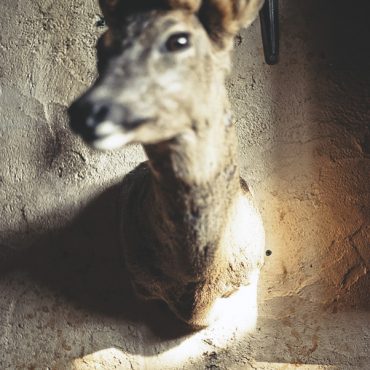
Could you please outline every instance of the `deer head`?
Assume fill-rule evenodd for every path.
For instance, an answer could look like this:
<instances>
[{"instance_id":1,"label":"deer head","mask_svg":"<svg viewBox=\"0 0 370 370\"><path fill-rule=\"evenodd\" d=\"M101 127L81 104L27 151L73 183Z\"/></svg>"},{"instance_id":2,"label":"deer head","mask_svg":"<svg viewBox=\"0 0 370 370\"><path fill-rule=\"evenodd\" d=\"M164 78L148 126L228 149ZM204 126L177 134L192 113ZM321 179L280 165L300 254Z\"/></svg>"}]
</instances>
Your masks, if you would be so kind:
<instances>
[{"instance_id":1,"label":"deer head","mask_svg":"<svg viewBox=\"0 0 370 370\"><path fill-rule=\"evenodd\" d=\"M137 142L144 144L152 144L168 140L185 132L198 131L213 121L211 114L222 116L226 99L224 84L224 78L230 64L229 52L231 48L233 36L241 27L249 25L257 15L264 0L137 0L133 1L115 0L100 0L100 5L107 22L108 29L97 42L98 78L90 89L71 105L69 111L71 127L77 133L88 143L94 147L103 150L116 148L128 143Z\"/></svg>"}]
</instances>

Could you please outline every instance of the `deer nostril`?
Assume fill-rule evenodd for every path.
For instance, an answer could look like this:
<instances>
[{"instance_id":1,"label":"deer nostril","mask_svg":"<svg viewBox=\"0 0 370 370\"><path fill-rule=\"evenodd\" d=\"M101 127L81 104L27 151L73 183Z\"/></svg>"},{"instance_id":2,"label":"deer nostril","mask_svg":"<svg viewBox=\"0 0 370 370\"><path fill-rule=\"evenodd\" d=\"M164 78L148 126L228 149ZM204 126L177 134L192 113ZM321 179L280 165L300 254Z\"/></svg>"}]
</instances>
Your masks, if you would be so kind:
<instances>
[{"instance_id":1,"label":"deer nostril","mask_svg":"<svg viewBox=\"0 0 370 370\"><path fill-rule=\"evenodd\" d=\"M99 107L96 112L93 113L98 121L102 121L105 120L108 115L110 109L109 108L107 105L102 105L104 106Z\"/></svg>"},{"instance_id":2,"label":"deer nostril","mask_svg":"<svg viewBox=\"0 0 370 370\"><path fill-rule=\"evenodd\" d=\"M106 105L99 105L101 106L97 106L93 107L92 114L89 115L86 120L86 125L91 128L95 127L100 123L107 119L110 110L108 106Z\"/></svg>"}]
</instances>

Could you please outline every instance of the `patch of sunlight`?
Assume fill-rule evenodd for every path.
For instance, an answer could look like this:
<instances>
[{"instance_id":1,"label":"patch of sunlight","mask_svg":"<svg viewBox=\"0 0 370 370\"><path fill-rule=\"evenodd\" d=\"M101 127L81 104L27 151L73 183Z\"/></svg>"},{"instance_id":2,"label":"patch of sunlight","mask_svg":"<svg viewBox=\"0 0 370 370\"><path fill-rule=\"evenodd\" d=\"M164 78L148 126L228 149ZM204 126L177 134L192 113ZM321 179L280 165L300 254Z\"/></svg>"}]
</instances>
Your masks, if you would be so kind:
<instances>
[{"instance_id":1,"label":"patch of sunlight","mask_svg":"<svg viewBox=\"0 0 370 370\"><path fill-rule=\"evenodd\" d=\"M136 363L134 356L129 355L115 348L109 348L107 349L101 350L85 356L83 358L75 359L72 364L72 368L75 370L102 370L119 369L123 369L142 368L133 365Z\"/></svg>"},{"instance_id":2,"label":"patch of sunlight","mask_svg":"<svg viewBox=\"0 0 370 370\"><path fill-rule=\"evenodd\" d=\"M256 325L258 312L257 305L257 293L258 273L256 273L251 284L241 288L233 295L227 298L219 299L213 311L213 314L216 320L211 326L185 338L178 342L177 345L162 353L155 355L155 362L165 364L171 368L179 367L190 361L200 357L204 352L220 349L225 349L233 342L237 342L254 330Z\"/></svg>"},{"instance_id":3,"label":"patch of sunlight","mask_svg":"<svg viewBox=\"0 0 370 370\"><path fill-rule=\"evenodd\" d=\"M120 369L140 369L144 368L152 370L179 369L196 364L198 359L206 352L210 352L225 349L230 345L240 340L255 329L257 318L257 292L258 274L256 273L250 285L243 287L230 297L221 299L217 302L213 313L216 320L211 326L181 339L176 339L164 342L154 338L152 334L148 334L148 329L142 328L142 347L153 346L154 340L156 349L155 354L149 355L127 353L115 348L109 348L95 352L73 361L73 370L86 370L95 369L99 370Z\"/></svg>"}]
</instances>

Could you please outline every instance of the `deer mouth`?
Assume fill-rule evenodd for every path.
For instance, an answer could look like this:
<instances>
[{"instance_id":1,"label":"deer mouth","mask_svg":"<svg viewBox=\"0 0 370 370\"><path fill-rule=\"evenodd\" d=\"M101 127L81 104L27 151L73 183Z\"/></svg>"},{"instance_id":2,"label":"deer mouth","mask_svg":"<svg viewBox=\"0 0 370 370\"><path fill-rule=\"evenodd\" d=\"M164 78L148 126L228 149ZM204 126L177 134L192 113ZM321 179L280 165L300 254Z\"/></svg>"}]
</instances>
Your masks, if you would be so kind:
<instances>
[{"instance_id":1,"label":"deer mouth","mask_svg":"<svg viewBox=\"0 0 370 370\"><path fill-rule=\"evenodd\" d=\"M118 131L117 133L97 136L96 135L92 138L90 140L86 140L86 138L84 138L87 143L94 148L100 150L112 150L120 148L132 142L133 140L134 134L131 132Z\"/></svg>"},{"instance_id":2,"label":"deer mouth","mask_svg":"<svg viewBox=\"0 0 370 370\"><path fill-rule=\"evenodd\" d=\"M134 135L133 129L140 125L135 123L131 124L118 125L110 121L103 121L93 128L86 127L78 132L78 133L87 144L96 149L103 150L111 150L119 148L124 146L132 142Z\"/></svg>"},{"instance_id":3,"label":"deer mouth","mask_svg":"<svg viewBox=\"0 0 370 370\"><path fill-rule=\"evenodd\" d=\"M133 142L136 130L148 122L152 121L152 120L145 118L138 119L128 122L117 123L108 119L98 123L96 121L94 125L89 123L89 118L83 120L78 120L74 119L70 121L70 125L73 131L85 141L90 146L99 150L111 150L120 148Z\"/></svg>"}]
</instances>

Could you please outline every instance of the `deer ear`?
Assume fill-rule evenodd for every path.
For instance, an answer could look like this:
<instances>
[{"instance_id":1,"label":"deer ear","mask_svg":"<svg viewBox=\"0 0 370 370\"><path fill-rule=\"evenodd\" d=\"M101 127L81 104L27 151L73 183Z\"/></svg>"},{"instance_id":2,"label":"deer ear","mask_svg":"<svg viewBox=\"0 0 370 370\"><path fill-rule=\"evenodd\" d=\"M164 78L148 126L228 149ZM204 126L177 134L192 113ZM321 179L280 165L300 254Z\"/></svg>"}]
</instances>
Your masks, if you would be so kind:
<instances>
[{"instance_id":1,"label":"deer ear","mask_svg":"<svg viewBox=\"0 0 370 370\"><path fill-rule=\"evenodd\" d=\"M265 0L203 0L199 13L199 17L210 36L219 46L224 47L229 44L233 37L241 28L249 26L255 19Z\"/></svg>"}]
</instances>

